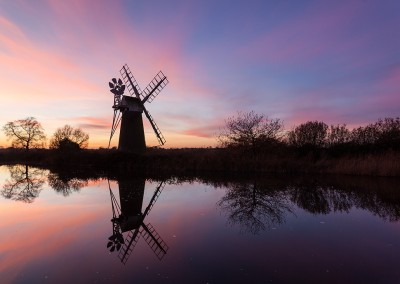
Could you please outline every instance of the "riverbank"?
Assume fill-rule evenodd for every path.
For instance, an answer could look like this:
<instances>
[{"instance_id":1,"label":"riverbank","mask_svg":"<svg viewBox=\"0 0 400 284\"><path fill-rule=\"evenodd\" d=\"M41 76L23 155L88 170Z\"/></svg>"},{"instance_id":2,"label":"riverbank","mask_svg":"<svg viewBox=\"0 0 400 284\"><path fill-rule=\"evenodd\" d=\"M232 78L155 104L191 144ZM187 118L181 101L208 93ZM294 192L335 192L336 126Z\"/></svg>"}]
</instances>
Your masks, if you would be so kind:
<instances>
[{"instance_id":1,"label":"riverbank","mask_svg":"<svg viewBox=\"0 0 400 284\"><path fill-rule=\"evenodd\" d=\"M255 154L231 149L211 148L176 149L149 149L146 153L141 155L121 152L113 149L87 149L76 151L65 152L47 149L32 149L28 151L20 149L0 149L0 164L4 165L11 164L25 164L52 169L88 169L104 173L119 173L171 176L205 174L287 174L341 174L367 176L377 176L400 177L400 153L396 151L382 151L374 153L347 153L339 155L330 153L322 150L303 152L297 152L286 149L276 149L272 151Z\"/></svg>"}]
</instances>

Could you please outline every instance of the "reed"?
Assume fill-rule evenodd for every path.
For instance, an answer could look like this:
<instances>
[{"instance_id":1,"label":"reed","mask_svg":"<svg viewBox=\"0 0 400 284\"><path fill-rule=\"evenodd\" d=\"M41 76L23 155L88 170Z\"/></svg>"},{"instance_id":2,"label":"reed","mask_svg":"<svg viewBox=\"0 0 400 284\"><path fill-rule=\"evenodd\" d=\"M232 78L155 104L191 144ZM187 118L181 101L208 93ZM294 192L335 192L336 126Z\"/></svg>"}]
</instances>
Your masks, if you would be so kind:
<instances>
[{"instance_id":1,"label":"reed","mask_svg":"<svg viewBox=\"0 0 400 284\"><path fill-rule=\"evenodd\" d=\"M361 156L354 156L356 157L349 156L338 158L327 162L332 166L328 167L327 173L342 174L360 175L375 176L400 176L400 153L391 151L383 153L369 154Z\"/></svg>"}]
</instances>

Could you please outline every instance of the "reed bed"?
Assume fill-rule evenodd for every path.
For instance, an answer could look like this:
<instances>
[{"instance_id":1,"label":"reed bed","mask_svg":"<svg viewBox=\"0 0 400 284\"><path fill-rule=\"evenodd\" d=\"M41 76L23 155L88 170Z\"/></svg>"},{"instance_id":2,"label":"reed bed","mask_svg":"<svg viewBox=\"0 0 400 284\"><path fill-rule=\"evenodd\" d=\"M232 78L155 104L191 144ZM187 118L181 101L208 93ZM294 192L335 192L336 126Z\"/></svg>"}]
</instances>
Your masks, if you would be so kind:
<instances>
[{"instance_id":1,"label":"reed bed","mask_svg":"<svg viewBox=\"0 0 400 284\"><path fill-rule=\"evenodd\" d=\"M191 149L149 149L146 153L141 155L105 149L91 150L92 149L67 152L45 149L33 149L29 151L17 149L0 149L0 164L25 164L49 168L56 168L88 169L104 173L106 172L115 173L165 175L187 175L211 173L246 174L331 174L339 174L369 176L385 176L400 177L400 152L392 150L369 152L356 152L337 155L323 149L315 149L304 152L288 148L278 148L258 153L253 153L235 149L213 148Z\"/></svg>"}]
</instances>

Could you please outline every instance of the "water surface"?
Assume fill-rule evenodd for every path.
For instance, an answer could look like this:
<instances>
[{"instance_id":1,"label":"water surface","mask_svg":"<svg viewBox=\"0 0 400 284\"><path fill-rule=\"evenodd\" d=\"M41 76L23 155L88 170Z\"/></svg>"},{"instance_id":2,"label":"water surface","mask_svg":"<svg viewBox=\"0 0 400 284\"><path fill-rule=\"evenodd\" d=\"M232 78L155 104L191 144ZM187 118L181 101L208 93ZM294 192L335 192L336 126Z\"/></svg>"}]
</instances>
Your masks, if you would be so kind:
<instances>
[{"instance_id":1,"label":"water surface","mask_svg":"<svg viewBox=\"0 0 400 284\"><path fill-rule=\"evenodd\" d=\"M362 179L310 177L292 178L266 178L241 180L212 179L178 180L152 180L144 178L88 178L82 179L26 166L1 166L0 174L0 283L400 283L399 257L400 253L400 184L398 180L366 178Z\"/></svg>"}]
</instances>

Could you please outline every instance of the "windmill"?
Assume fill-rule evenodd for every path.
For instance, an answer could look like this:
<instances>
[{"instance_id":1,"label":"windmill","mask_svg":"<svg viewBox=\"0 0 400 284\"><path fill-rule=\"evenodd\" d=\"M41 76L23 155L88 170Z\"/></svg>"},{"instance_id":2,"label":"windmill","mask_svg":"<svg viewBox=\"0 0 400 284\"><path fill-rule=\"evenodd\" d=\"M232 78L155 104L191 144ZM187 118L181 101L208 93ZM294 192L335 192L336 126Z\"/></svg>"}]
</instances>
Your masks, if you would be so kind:
<instances>
[{"instance_id":1,"label":"windmill","mask_svg":"<svg viewBox=\"0 0 400 284\"><path fill-rule=\"evenodd\" d=\"M142 212L142 207L145 185L145 179L138 180L118 180L119 188L120 202L119 204L109 184L109 189L111 198L113 217L111 221L113 225L113 234L109 237L107 245L111 252L118 251L118 259L125 265L141 235L160 261L168 251L168 247L150 223L146 224L144 222L145 217L149 214L165 185L164 181L160 182L156 188L152 197L144 212ZM124 238L124 233L127 233Z\"/></svg>"},{"instance_id":2,"label":"windmill","mask_svg":"<svg viewBox=\"0 0 400 284\"><path fill-rule=\"evenodd\" d=\"M166 141L160 130L152 117L143 104L147 102L151 103L153 100L169 82L164 74L160 70L143 91L141 91L139 86L126 63L120 70L122 80L114 78L109 83L110 90L114 95L114 104L112 107L114 110L113 120L109 142L109 147L113 136L120 123L121 124L118 148L120 150L139 153L144 152L146 148L142 115L143 111L149 121L154 131L160 145L164 145ZM129 95L124 95L125 89L129 91Z\"/></svg>"}]
</instances>

